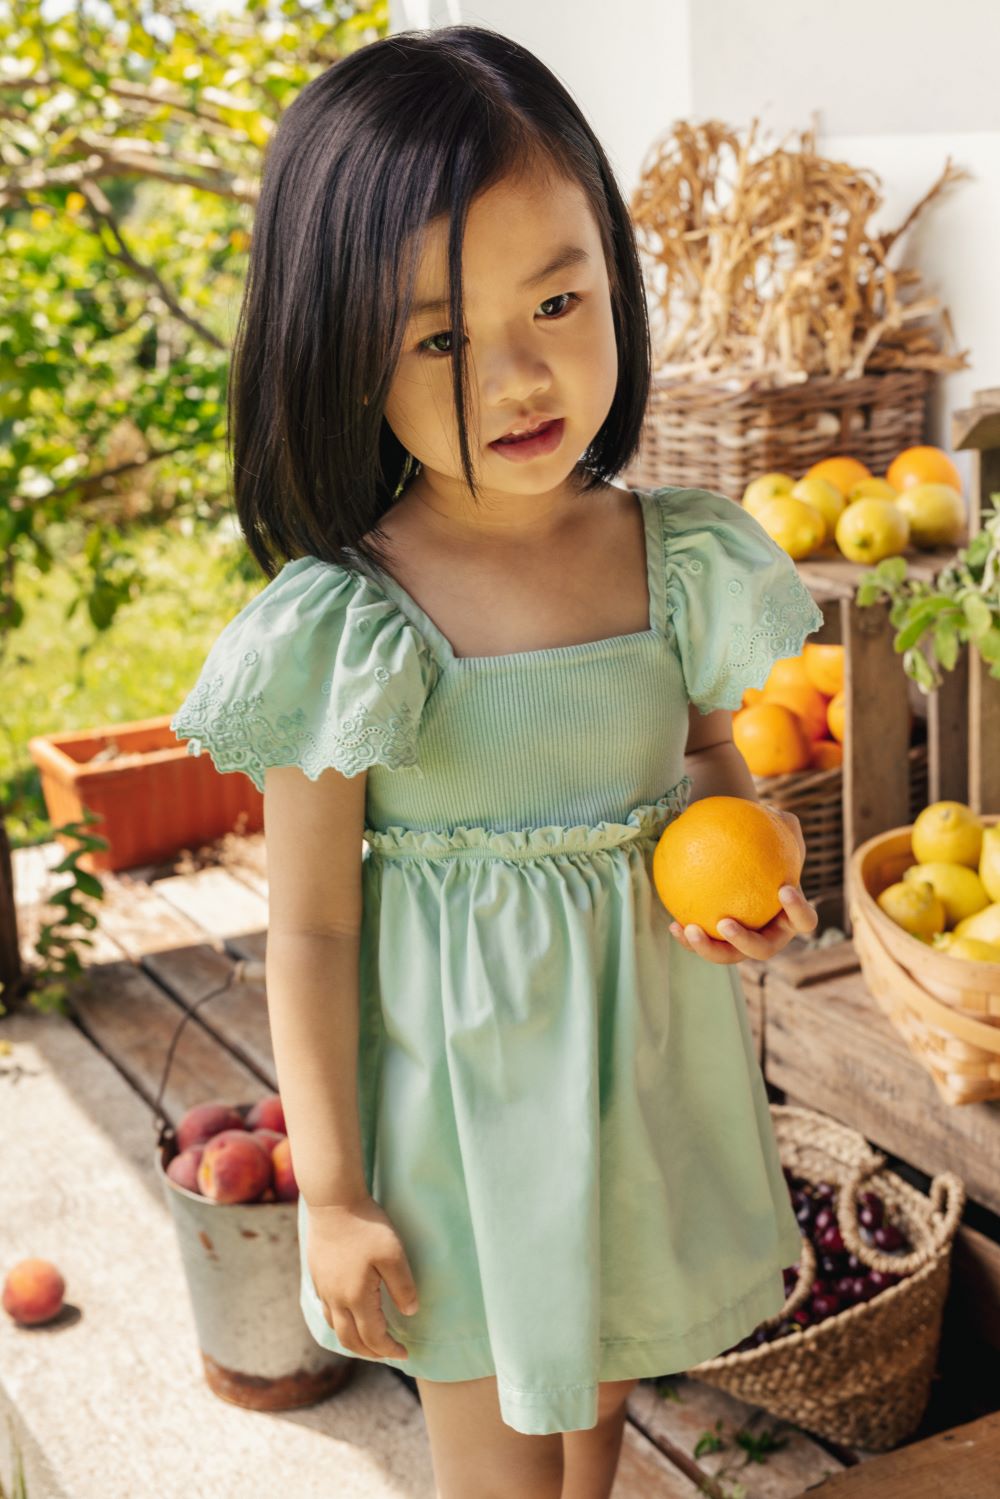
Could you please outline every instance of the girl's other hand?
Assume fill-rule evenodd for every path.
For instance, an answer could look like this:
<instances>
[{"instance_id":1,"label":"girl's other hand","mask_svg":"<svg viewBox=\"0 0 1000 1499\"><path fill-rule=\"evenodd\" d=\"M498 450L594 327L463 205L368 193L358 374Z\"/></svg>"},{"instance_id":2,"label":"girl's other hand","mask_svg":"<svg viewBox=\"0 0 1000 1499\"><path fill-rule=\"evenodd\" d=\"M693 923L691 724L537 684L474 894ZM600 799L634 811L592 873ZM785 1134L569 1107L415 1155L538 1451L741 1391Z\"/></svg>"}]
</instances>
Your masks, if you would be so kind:
<instances>
[{"instance_id":1,"label":"girl's other hand","mask_svg":"<svg viewBox=\"0 0 1000 1499\"><path fill-rule=\"evenodd\" d=\"M401 1313L412 1316L419 1308L414 1279L402 1243L383 1209L369 1195L355 1202L308 1208L307 1263L326 1319L345 1348L363 1357L407 1359L408 1351L390 1335L379 1295L382 1280Z\"/></svg>"},{"instance_id":2,"label":"girl's other hand","mask_svg":"<svg viewBox=\"0 0 1000 1499\"><path fill-rule=\"evenodd\" d=\"M682 928L675 920L670 927L671 934L688 950L715 963L732 964L747 958L767 959L783 949L794 936L810 934L818 925L818 912L804 897L800 886L782 886L778 892L784 909L761 929L746 928L732 918L722 919L717 925L728 940L715 940L694 923Z\"/></svg>"}]
</instances>

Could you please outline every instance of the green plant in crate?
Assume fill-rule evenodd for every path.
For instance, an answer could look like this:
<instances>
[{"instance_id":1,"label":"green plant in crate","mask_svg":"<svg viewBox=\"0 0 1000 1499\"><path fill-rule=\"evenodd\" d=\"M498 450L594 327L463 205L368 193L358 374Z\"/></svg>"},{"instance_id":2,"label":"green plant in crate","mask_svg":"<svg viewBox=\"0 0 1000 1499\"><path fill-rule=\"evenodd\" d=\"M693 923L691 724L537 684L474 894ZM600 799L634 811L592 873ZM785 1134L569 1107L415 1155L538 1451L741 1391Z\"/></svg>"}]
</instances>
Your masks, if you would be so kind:
<instances>
[{"instance_id":1,"label":"green plant in crate","mask_svg":"<svg viewBox=\"0 0 1000 1499\"><path fill-rule=\"evenodd\" d=\"M949 671L955 666L962 645L969 642L987 664L990 675L1000 678L1000 491L990 494L991 510L984 516L982 528L932 582L911 576L905 557L890 557L862 577L855 597L861 607L888 600L890 622L895 628L894 647L903 657L904 670L923 692L930 692L940 683L942 670Z\"/></svg>"}]
</instances>

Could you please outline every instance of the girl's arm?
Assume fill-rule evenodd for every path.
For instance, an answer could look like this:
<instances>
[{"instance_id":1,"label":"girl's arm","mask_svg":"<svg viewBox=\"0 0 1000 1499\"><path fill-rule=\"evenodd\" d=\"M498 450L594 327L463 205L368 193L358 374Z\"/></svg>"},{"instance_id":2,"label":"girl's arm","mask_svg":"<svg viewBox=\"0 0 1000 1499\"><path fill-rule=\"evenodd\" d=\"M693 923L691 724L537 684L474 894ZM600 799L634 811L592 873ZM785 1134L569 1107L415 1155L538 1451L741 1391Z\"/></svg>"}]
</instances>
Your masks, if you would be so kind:
<instances>
[{"instance_id":1,"label":"girl's arm","mask_svg":"<svg viewBox=\"0 0 1000 1499\"><path fill-rule=\"evenodd\" d=\"M275 1066L297 1184L312 1214L361 1202L369 1196L364 1175L357 1086L362 841L366 774L347 779L331 768L311 783L296 766L268 769L265 786L265 836L269 892L266 976L269 1025Z\"/></svg>"},{"instance_id":2,"label":"girl's arm","mask_svg":"<svg viewBox=\"0 0 1000 1499\"><path fill-rule=\"evenodd\" d=\"M731 920L719 924L729 940L715 940L693 923L682 929L676 921L671 923L670 931L683 947L713 962L731 964L748 957L766 959L782 949L795 935L812 933L818 922L818 912L805 898L799 886L782 886L779 895L784 909L766 926L756 931ZM693 704L689 706L689 728L684 767L692 782L690 801L717 795L739 796L758 801L755 784L747 766L732 740L732 712L719 709L703 715ZM779 814L791 825L804 856L805 846L797 816L781 810Z\"/></svg>"}]
</instances>

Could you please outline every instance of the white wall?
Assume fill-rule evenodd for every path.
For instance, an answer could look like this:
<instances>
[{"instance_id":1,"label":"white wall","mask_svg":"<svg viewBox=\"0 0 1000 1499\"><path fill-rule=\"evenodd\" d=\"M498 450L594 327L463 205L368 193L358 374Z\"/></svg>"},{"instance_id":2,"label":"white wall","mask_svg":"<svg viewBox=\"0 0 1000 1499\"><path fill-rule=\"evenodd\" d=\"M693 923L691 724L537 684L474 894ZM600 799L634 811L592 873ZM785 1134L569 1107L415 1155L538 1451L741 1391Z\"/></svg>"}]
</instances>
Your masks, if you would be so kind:
<instances>
[{"instance_id":1,"label":"white wall","mask_svg":"<svg viewBox=\"0 0 1000 1499\"><path fill-rule=\"evenodd\" d=\"M392 31L461 23L488 26L529 46L573 93L602 141L626 196L633 190L649 147L677 119L721 118L742 133L758 115L761 140L770 145L815 123L819 151L879 174L884 202L871 219L873 230L896 228L942 172L947 156L974 176L940 194L891 253L890 264L917 266L925 294L937 295L950 312L958 348L968 348L971 368L938 377L930 440L950 450L950 412L969 403L973 389L1000 385L1000 92L996 68L1000 52L1000 4L995 0L951 0L945 9L933 0L839 0L832 6L804 6L796 0L620 0L614 7L597 0L389 0ZM967 484L972 464L968 453L954 456Z\"/></svg>"}]
</instances>

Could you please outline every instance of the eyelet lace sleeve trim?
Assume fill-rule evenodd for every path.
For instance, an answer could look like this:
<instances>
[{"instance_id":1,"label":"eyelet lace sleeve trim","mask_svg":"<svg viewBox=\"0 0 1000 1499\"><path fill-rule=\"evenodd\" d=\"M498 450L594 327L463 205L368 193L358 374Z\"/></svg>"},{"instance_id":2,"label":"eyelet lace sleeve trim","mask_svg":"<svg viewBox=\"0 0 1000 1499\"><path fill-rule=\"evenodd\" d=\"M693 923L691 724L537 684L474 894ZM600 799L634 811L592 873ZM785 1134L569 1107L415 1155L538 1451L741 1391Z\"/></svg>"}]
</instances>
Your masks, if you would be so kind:
<instances>
[{"instance_id":1,"label":"eyelet lace sleeve trim","mask_svg":"<svg viewBox=\"0 0 1000 1499\"><path fill-rule=\"evenodd\" d=\"M713 708L740 709L745 689L763 687L776 660L799 655L807 637L823 623L822 613L797 576L793 573L772 588L763 601L757 623L751 628L735 621L729 629L729 656L700 688L699 697ZM735 596L743 591L743 583L734 577L728 584L729 592Z\"/></svg>"},{"instance_id":2,"label":"eyelet lace sleeve trim","mask_svg":"<svg viewBox=\"0 0 1000 1499\"><path fill-rule=\"evenodd\" d=\"M225 673L221 672L201 683L169 725L175 733L188 739L188 753L201 754L206 746L219 772L242 770L263 792L267 767L298 765L312 782L329 766L350 778L377 763L396 769L417 764L416 719L410 704L400 704L389 717L377 719L362 705L336 726L324 727L319 734L312 731L304 708L287 713L269 711L263 690L241 697L228 696Z\"/></svg>"}]
</instances>

